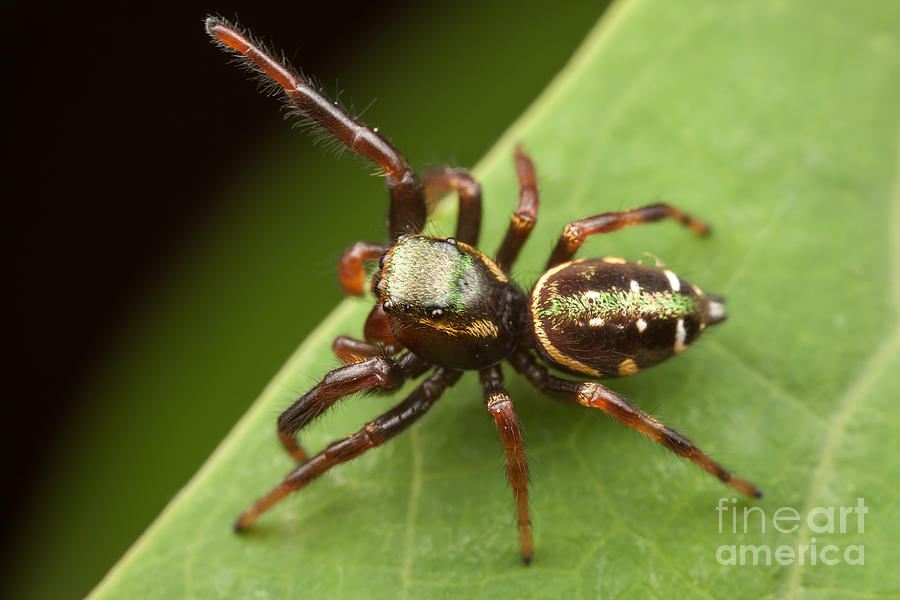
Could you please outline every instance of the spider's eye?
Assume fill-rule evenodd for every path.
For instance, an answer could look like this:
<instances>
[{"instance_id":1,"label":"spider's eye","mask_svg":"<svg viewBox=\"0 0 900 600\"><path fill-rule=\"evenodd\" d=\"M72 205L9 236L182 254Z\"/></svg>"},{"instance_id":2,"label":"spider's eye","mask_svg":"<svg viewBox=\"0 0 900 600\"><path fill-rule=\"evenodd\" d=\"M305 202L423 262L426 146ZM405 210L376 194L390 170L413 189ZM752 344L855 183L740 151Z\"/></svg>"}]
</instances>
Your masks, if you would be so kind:
<instances>
[{"instance_id":1,"label":"spider's eye","mask_svg":"<svg viewBox=\"0 0 900 600\"><path fill-rule=\"evenodd\" d=\"M386 301L382 303L382 310L387 313L391 311L393 307L393 305L391 301Z\"/></svg>"},{"instance_id":2,"label":"spider's eye","mask_svg":"<svg viewBox=\"0 0 900 600\"><path fill-rule=\"evenodd\" d=\"M433 307L428 310L428 314L430 318L434 319L438 319L442 318L444 314L444 310L439 307Z\"/></svg>"}]
</instances>

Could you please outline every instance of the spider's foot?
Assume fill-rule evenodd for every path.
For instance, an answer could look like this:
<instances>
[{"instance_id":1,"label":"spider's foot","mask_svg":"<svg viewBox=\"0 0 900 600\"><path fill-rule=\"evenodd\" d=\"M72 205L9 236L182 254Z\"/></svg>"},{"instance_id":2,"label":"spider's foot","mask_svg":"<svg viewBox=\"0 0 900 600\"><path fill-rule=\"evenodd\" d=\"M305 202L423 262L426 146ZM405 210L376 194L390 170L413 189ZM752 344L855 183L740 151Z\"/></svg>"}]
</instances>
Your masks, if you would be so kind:
<instances>
[{"instance_id":1,"label":"spider's foot","mask_svg":"<svg viewBox=\"0 0 900 600\"><path fill-rule=\"evenodd\" d=\"M530 522L520 526L519 531L519 537L522 560L526 566L531 563L533 555L533 542Z\"/></svg>"},{"instance_id":2,"label":"spider's foot","mask_svg":"<svg viewBox=\"0 0 900 600\"><path fill-rule=\"evenodd\" d=\"M749 497L760 498L763 496L763 492L758 488L749 482L743 479L737 477L731 476L726 483L739 492Z\"/></svg>"},{"instance_id":3,"label":"spider's foot","mask_svg":"<svg viewBox=\"0 0 900 600\"><path fill-rule=\"evenodd\" d=\"M254 505L243 512L235 522L233 528L235 532L240 533L248 529L256 521L260 514L255 505Z\"/></svg>"},{"instance_id":4,"label":"spider's foot","mask_svg":"<svg viewBox=\"0 0 900 600\"><path fill-rule=\"evenodd\" d=\"M250 523L244 523L243 515L237 519L233 525L233 528L236 533L240 533L244 531L249 527Z\"/></svg>"}]
</instances>

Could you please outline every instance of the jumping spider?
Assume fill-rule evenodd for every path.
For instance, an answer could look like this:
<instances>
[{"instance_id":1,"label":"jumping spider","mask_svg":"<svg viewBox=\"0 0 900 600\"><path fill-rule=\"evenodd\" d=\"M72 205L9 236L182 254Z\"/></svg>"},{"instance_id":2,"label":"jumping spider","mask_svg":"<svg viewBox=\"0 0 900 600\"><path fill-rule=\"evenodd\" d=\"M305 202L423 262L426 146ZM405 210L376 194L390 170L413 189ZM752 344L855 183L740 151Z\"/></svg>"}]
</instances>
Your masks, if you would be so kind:
<instances>
[{"instance_id":1,"label":"jumping spider","mask_svg":"<svg viewBox=\"0 0 900 600\"><path fill-rule=\"evenodd\" d=\"M564 230L542 275L527 296L507 275L535 223L539 204L534 165L521 148L516 148L515 161L520 189L518 207L494 260L476 249L481 221L481 186L463 169L428 171L421 182L399 152L377 132L361 124L246 35L222 19L208 17L205 29L221 47L282 88L288 104L301 118L382 169L390 195L388 222L391 246L359 241L344 254L337 269L341 285L348 295L363 295L366 282L365 261L379 261L370 288L377 301L364 325L364 341L338 336L332 348L345 365L326 374L322 381L281 414L277 423L278 436L288 452L299 464L278 485L239 516L234 529L243 530L289 493L299 490L331 468L388 441L421 417L466 370L478 370L487 409L493 418L505 450L508 475L514 493L522 559L528 565L533 555L527 487L528 473L519 424L510 398L503 387L500 363L506 361L538 389L557 400L600 409L694 463L745 495L759 497L760 489L732 475L695 446L690 440L631 405L624 397L593 381L573 381L552 375L538 360L567 373L598 379L631 375L685 350L707 326L724 321L723 297L708 295L671 272L632 263L616 257L572 260L587 236L664 219L674 219L702 236L710 231L706 224L664 203L598 215L570 223ZM296 434L340 399L364 390L391 391L430 370L430 374L405 400L358 431L310 457L296 440ZM453 191L459 195L459 215L455 239L421 235L427 216L426 194Z\"/></svg>"}]
</instances>

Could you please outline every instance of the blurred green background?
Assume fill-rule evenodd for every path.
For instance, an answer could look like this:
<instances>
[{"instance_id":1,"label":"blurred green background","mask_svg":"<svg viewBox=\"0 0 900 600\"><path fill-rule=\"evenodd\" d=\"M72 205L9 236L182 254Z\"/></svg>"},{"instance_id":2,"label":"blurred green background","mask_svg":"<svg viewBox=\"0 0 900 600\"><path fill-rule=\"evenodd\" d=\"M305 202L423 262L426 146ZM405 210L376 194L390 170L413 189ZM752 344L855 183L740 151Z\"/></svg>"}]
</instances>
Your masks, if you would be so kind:
<instances>
[{"instance_id":1,"label":"blurred green background","mask_svg":"<svg viewBox=\"0 0 900 600\"><path fill-rule=\"evenodd\" d=\"M64 423L39 424L26 435L45 450L29 469L38 473L23 489L19 516L6 539L2 596L20 598L79 598L88 592L191 476L301 340L341 298L334 270L342 251L357 239L383 241L386 198L382 181L356 159L327 156L279 118L277 102L257 95L244 73L219 68L226 58L205 41L200 19L213 9L230 18L234 7L183 6L159 9L160 19L142 19L136 8L99 15L103 7L92 7L109 31L128 30L137 44L169 45L167 27L188 41L166 69L191 69L196 88L184 90L162 78L156 86L178 101L160 108L128 93L133 80L142 76L139 62L129 72L107 69L107 88L74 90L131 105L137 125L131 130L98 116L79 124L87 130L112 132L107 152L127 154L158 135L170 146L163 166L134 164L134 186L161 185L165 195L189 206L196 201L204 209L187 217L166 239L166 246L128 273L130 290L115 316L80 324L96 334L90 357L47 353L31 368L43 377L25 384L35 393L14 400L52 407L54 363L71 364L78 372ZM241 23L266 37L279 28L274 44L300 65L313 64L325 90L343 89L342 102L365 112L364 120L386 134L418 168L434 165L472 166L559 70L604 9L605 2L568 3L563 9L533 0L505 5L468 0L452 4L396 4L381 10L318 6L315 21L305 18L304 6L237 8ZM220 133L209 153L226 153L216 173L200 172L201 180L170 173L194 158L185 151L196 120L180 125L178 103L209 110L201 125ZM142 211L153 212L153 206L131 206L128 188L109 200L116 208L93 220L78 235L89 241L91 228L140 227ZM68 156L84 176L67 201L92 193L103 157L74 154ZM80 259L77 244L53 264L61 273ZM102 38L81 42L107 51L129 52L129 47L114 48ZM10 23L26 31L30 13L14 11ZM308 30L327 30L316 48L308 48ZM261 128L249 130L241 124L250 119L244 106L250 106ZM140 124L141 112L153 111L157 129ZM246 105L232 104L224 88L248 98ZM144 60L155 67L172 56L149 54ZM9 452L14 460L29 460L26 446ZM53 336L37 336L45 348L53 348ZM23 286L15 291L28 304L30 291ZM28 56L19 66L32 70ZM56 68L77 69L63 61Z\"/></svg>"}]
</instances>

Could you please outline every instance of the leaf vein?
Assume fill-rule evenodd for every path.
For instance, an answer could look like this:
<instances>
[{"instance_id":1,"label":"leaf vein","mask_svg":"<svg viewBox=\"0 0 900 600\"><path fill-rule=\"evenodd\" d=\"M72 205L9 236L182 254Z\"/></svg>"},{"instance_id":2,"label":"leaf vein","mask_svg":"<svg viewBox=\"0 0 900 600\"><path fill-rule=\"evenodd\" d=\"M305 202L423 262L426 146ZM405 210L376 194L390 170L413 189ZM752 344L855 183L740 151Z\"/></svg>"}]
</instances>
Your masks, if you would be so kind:
<instances>
[{"instance_id":1,"label":"leaf vein","mask_svg":"<svg viewBox=\"0 0 900 600\"><path fill-rule=\"evenodd\" d=\"M853 381L839 400L837 413L829 428L819 457L818 464L807 495L808 499L802 514L808 514L814 507L814 503L822 492L828 475L833 465L836 449L840 444L846 426L851 416L859 407L875 381L891 363L890 359L900 350L900 328L897 328L878 348L862 371L861 375ZM798 564L794 562L788 584L787 596L792 599L797 598L801 585L801 570ZM809 543L810 531L805 518L798 534L798 546Z\"/></svg>"}]
</instances>

